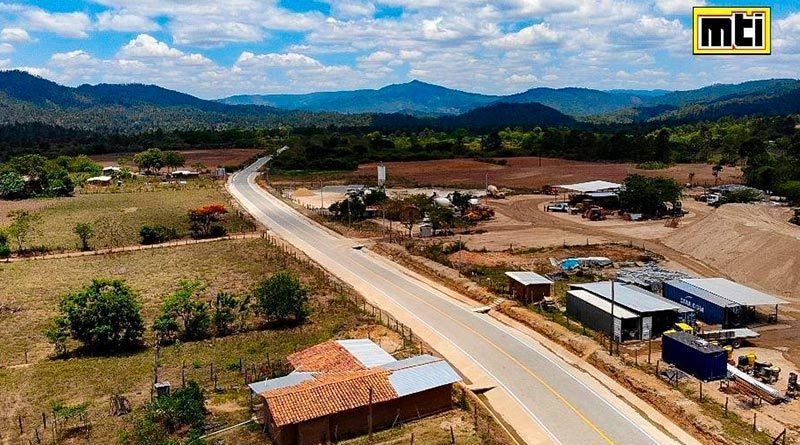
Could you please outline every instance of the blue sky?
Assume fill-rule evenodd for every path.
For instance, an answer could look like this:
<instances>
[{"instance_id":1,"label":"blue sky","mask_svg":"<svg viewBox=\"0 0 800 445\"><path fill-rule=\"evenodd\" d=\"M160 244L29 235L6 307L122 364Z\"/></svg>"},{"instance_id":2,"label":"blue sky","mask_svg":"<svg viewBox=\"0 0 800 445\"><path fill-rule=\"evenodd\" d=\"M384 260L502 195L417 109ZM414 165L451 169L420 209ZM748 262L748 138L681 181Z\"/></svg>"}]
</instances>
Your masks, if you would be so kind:
<instances>
[{"instance_id":1,"label":"blue sky","mask_svg":"<svg viewBox=\"0 0 800 445\"><path fill-rule=\"evenodd\" d=\"M535 86L654 89L688 89L717 82L732 82L775 77L796 77L800 67L800 0L765 2L773 8L773 54L769 56L692 56L691 51L691 7L706 2L681 0L265 0L50 0L26 1L0 0L0 69L22 69L67 85L87 83L153 83L208 98L249 93L291 93L377 87L416 79L470 91L499 94L518 92ZM724 5L750 4L742 1L726 1Z\"/></svg>"}]
</instances>

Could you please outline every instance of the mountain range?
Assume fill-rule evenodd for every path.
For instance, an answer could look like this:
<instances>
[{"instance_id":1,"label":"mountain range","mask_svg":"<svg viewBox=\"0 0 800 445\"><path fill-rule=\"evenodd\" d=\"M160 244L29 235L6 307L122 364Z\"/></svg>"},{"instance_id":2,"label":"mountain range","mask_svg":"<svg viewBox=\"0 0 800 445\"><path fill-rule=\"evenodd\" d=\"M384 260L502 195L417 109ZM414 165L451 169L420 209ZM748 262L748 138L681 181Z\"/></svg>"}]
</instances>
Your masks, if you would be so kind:
<instances>
[{"instance_id":1,"label":"mountain range","mask_svg":"<svg viewBox=\"0 0 800 445\"><path fill-rule=\"evenodd\" d=\"M800 113L800 81L793 79L758 80L737 84L719 84L688 91L642 90L598 90L583 88L535 88L513 95L499 96L470 93L417 81L377 89L291 95L236 96L214 102L153 85L131 84L104 84L69 87L19 71L0 71L0 124L39 123L73 129L129 134L155 131L196 130L235 128L272 128L283 125L298 127L381 127L482 128L512 126L577 126L652 122L656 125L717 119L724 116L787 114Z\"/></svg>"}]
</instances>

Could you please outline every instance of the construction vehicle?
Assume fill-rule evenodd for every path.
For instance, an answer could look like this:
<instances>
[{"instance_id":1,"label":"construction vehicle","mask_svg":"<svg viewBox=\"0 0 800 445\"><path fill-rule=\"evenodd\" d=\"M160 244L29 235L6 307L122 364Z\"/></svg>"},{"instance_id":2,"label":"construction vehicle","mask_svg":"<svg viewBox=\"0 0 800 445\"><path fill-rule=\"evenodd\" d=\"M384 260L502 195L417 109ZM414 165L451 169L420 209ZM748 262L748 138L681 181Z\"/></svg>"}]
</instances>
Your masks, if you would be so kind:
<instances>
[{"instance_id":1,"label":"construction vehicle","mask_svg":"<svg viewBox=\"0 0 800 445\"><path fill-rule=\"evenodd\" d=\"M756 361L753 368L753 376L758 379L765 383L770 384L777 382L780 376L781 368L776 366L769 362L762 362Z\"/></svg>"},{"instance_id":2,"label":"construction vehicle","mask_svg":"<svg viewBox=\"0 0 800 445\"><path fill-rule=\"evenodd\" d=\"M672 334L678 332L687 332L691 334L694 334L694 328L690 325L686 323L680 322L679 323L675 323L672 329L665 331L664 334Z\"/></svg>"},{"instance_id":3,"label":"construction vehicle","mask_svg":"<svg viewBox=\"0 0 800 445\"><path fill-rule=\"evenodd\" d=\"M795 208L793 209L794 215L790 222L797 225L800 225L800 206L799 208Z\"/></svg>"},{"instance_id":4,"label":"construction vehicle","mask_svg":"<svg viewBox=\"0 0 800 445\"><path fill-rule=\"evenodd\" d=\"M787 397L796 398L800 395L800 385L798 385L798 373L790 372L788 380L786 395Z\"/></svg>"},{"instance_id":5,"label":"construction vehicle","mask_svg":"<svg viewBox=\"0 0 800 445\"><path fill-rule=\"evenodd\" d=\"M504 199L505 197L505 193L499 190L496 186L492 185L488 185L487 188L487 192L488 196L494 199Z\"/></svg>"},{"instance_id":6,"label":"construction vehicle","mask_svg":"<svg viewBox=\"0 0 800 445\"><path fill-rule=\"evenodd\" d=\"M591 221L600 221L605 220L609 212L605 209L601 207L597 206L592 206L583 212L582 217Z\"/></svg>"}]
</instances>

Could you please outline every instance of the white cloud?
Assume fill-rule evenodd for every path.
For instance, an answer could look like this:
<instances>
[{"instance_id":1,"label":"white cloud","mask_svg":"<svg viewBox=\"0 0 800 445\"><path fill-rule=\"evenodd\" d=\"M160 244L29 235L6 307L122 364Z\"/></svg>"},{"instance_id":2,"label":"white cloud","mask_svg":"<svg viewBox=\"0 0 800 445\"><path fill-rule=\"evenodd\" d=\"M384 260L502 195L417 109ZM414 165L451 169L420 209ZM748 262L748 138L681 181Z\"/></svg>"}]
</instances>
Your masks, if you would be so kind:
<instances>
[{"instance_id":1,"label":"white cloud","mask_svg":"<svg viewBox=\"0 0 800 445\"><path fill-rule=\"evenodd\" d=\"M552 29L548 23L541 23L529 26L515 33L511 33L489 42L490 46L509 49L515 48L537 46L541 46L557 42L561 37L559 33Z\"/></svg>"},{"instance_id":2,"label":"white cloud","mask_svg":"<svg viewBox=\"0 0 800 445\"><path fill-rule=\"evenodd\" d=\"M9 59L0 59L0 69L5 69L11 66L11 60Z\"/></svg>"},{"instance_id":3,"label":"white cloud","mask_svg":"<svg viewBox=\"0 0 800 445\"><path fill-rule=\"evenodd\" d=\"M245 66L278 67L322 67L321 63L315 59L298 53L289 53L281 54L273 53L256 55L250 52L243 52L236 62L236 66L240 67Z\"/></svg>"},{"instance_id":4,"label":"white cloud","mask_svg":"<svg viewBox=\"0 0 800 445\"><path fill-rule=\"evenodd\" d=\"M12 53L16 50L15 49L11 44L7 43L0 43L0 54L7 54Z\"/></svg>"},{"instance_id":5,"label":"white cloud","mask_svg":"<svg viewBox=\"0 0 800 445\"><path fill-rule=\"evenodd\" d=\"M20 15L25 21L27 25L30 29L52 32L65 37L78 38L85 38L89 36L88 32L92 24L88 15L82 12L58 13L51 13L39 8L27 8L22 11Z\"/></svg>"},{"instance_id":6,"label":"white cloud","mask_svg":"<svg viewBox=\"0 0 800 445\"><path fill-rule=\"evenodd\" d=\"M182 51L171 47L165 43L158 40L147 34L140 34L120 49L120 55L126 57L144 58L153 57L168 57L172 58L184 56Z\"/></svg>"},{"instance_id":7,"label":"white cloud","mask_svg":"<svg viewBox=\"0 0 800 445\"><path fill-rule=\"evenodd\" d=\"M58 77L56 73L48 68L38 67L23 66L19 66L14 68L17 70L27 72L35 76L41 77L49 79L53 79Z\"/></svg>"},{"instance_id":8,"label":"white cloud","mask_svg":"<svg viewBox=\"0 0 800 445\"><path fill-rule=\"evenodd\" d=\"M367 56L361 57L357 60L360 62L375 63L384 63L389 62L395 59L394 54L386 51L377 51L372 53Z\"/></svg>"},{"instance_id":9,"label":"white cloud","mask_svg":"<svg viewBox=\"0 0 800 445\"><path fill-rule=\"evenodd\" d=\"M106 11L97 15L97 29L104 31L131 32L147 32L159 30L160 26L155 22L149 18L138 15L121 12Z\"/></svg>"},{"instance_id":10,"label":"white cloud","mask_svg":"<svg viewBox=\"0 0 800 445\"><path fill-rule=\"evenodd\" d=\"M82 50L77 50L69 52L61 53L56 53L51 56L51 61L56 65L62 66L85 65L94 63L93 57L88 53Z\"/></svg>"},{"instance_id":11,"label":"white cloud","mask_svg":"<svg viewBox=\"0 0 800 445\"><path fill-rule=\"evenodd\" d=\"M424 55L421 51L415 50L401 50L399 53L399 57L404 60L415 60L420 58Z\"/></svg>"},{"instance_id":12,"label":"white cloud","mask_svg":"<svg viewBox=\"0 0 800 445\"><path fill-rule=\"evenodd\" d=\"M19 28L5 28L0 31L0 41L9 42L27 42L32 41L28 33L25 29Z\"/></svg>"},{"instance_id":13,"label":"white cloud","mask_svg":"<svg viewBox=\"0 0 800 445\"><path fill-rule=\"evenodd\" d=\"M663 13L671 15L685 15L692 16L692 8L695 6L702 6L707 3L703 0L655 0L656 7Z\"/></svg>"},{"instance_id":14,"label":"white cloud","mask_svg":"<svg viewBox=\"0 0 800 445\"><path fill-rule=\"evenodd\" d=\"M528 74L522 75L518 74L514 74L506 78L507 82L519 84L531 84L539 81L538 77L532 74Z\"/></svg>"}]
</instances>

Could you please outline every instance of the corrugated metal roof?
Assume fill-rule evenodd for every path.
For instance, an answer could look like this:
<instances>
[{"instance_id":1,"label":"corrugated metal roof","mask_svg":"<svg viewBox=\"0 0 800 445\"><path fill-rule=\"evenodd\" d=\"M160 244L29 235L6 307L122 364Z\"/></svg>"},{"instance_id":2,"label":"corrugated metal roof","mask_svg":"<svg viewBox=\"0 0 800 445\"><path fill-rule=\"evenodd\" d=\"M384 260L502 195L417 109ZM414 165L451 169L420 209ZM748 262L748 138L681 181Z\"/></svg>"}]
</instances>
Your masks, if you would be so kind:
<instances>
[{"instance_id":1,"label":"corrugated metal roof","mask_svg":"<svg viewBox=\"0 0 800 445\"><path fill-rule=\"evenodd\" d=\"M611 313L611 303L610 301L596 295L585 290L579 289L567 291L569 294L609 314ZM619 304L614 304L614 317L621 319L630 319L639 318L639 315L635 314Z\"/></svg>"},{"instance_id":2,"label":"corrugated metal roof","mask_svg":"<svg viewBox=\"0 0 800 445\"><path fill-rule=\"evenodd\" d=\"M602 180L596 180L592 181L573 184L559 185L558 188L581 192L601 192L618 190L622 188L622 184L619 184Z\"/></svg>"},{"instance_id":3,"label":"corrugated metal roof","mask_svg":"<svg viewBox=\"0 0 800 445\"><path fill-rule=\"evenodd\" d=\"M509 271L504 274L514 280L524 285L541 284L554 284L551 280L541 275L534 272L524 271Z\"/></svg>"},{"instance_id":4,"label":"corrugated metal roof","mask_svg":"<svg viewBox=\"0 0 800 445\"><path fill-rule=\"evenodd\" d=\"M379 366L384 369L391 370L401 369L425 364L443 360L432 355L424 354L393 362Z\"/></svg>"},{"instance_id":5,"label":"corrugated metal roof","mask_svg":"<svg viewBox=\"0 0 800 445\"><path fill-rule=\"evenodd\" d=\"M734 303L745 306L771 305L784 304L789 302L740 284L723 278L701 278L699 279L683 279L682 281L705 291L721 297Z\"/></svg>"},{"instance_id":6,"label":"corrugated metal roof","mask_svg":"<svg viewBox=\"0 0 800 445\"><path fill-rule=\"evenodd\" d=\"M664 283L695 296L701 299L712 303L720 307L732 307L737 305L737 304L689 283L685 281L685 279L668 280Z\"/></svg>"},{"instance_id":7,"label":"corrugated metal roof","mask_svg":"<svg viewBox=\"0 0 800 445\"><path fill-rule=\"evenodd\" d=\"M635 312L642 313L647 313L663 311L679 311L681 306L671 301L661 298L657 295L635 286L618 283L614 283L614 299L615 303L620 305ZM588 291L607 300L611 301L611 281L600 282L570 285L571 287Z\"/></svg>"},{"instance_id":8,"label":"corrugated metal roof","mask_svg":"<svg viewBox=\"0 0 800 445\"><path fill-rule=\"evenodd\" d=\"M352 339L350 340L339 340L336 342L346 350L367 368L372 368L396 361L397 360L369 339Z\"/></svg>"},{"instance_id":9,"label":"corrugated metal roof","mask_svg":"<svg viewBox=\"0 0 800 445\"><path fill-rule=\"evenodd\" d=\"M260 382L255 382L248 385L253 392L257 394L276 389L284 388L296 385L303 382L314 378L314 373L300 372L294 372L285 376L277 378L265 380Z\"/></svg>"},{"instance_id":10,"label":"corrugated metal roof","mask_svg":"<svg viewBox=\"0 0 800 445\"><path fill-rule=\"evenodd\" d=\"M392 370L389 380L397 393L401 397L425 391L458 382L461 378L450 365L449 363L443 360L428 356L418 356L389 365L395 367L405 362L406 366Z\"/></svg>"}]
</instances>

